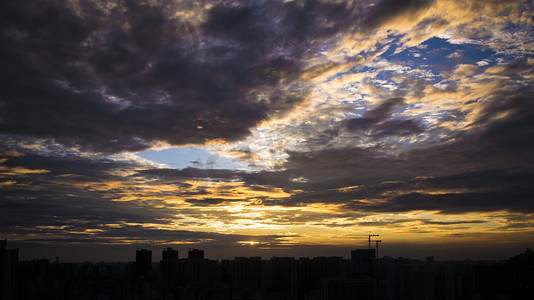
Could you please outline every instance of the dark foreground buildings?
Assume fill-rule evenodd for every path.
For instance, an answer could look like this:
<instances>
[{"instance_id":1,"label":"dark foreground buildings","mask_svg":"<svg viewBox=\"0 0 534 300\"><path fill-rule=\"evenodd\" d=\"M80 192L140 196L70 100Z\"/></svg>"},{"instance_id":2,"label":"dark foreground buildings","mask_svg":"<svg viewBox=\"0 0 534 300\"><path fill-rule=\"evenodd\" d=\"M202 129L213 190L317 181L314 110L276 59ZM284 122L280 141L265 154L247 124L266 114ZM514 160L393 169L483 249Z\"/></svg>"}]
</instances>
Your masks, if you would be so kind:
<instances>
[{"instance_id":1,"label":"dark foreground buildings","mask_svg":"<svg viewBox=\"0 0 534 300\"><path fill-rule=\"evenodd\" d=\"M16 250L7 250L5 240L0 246L2 258L2 283L10 282L11 288L5 289L6 284L2 285L2 299L215 299L295 299L299 300L332 299L390 299L394 300L427 299L435 300L466 299L534 299L534 276L533 253L530 249L505 261L480 262L470 261L457 261L439 262L430 257L424 261L405 258L375 258L375 249L359 249L351 252L351 260L338 257L296 258L290 257L274 257L266 261L258 257L237 257L232 260L215 261L204 258L203 250L190 249L186 258L178 258L178 251L171 248L163 249L160 263L152 263L152 253L148 250L139 249L136 253L136 263L63 263L38 260L16 262Z\"/></svg>"},{"instance_id":2,"label":"dark foreground buildings","mask_svg":"<svg viewBox=\"0 0 534 300\"><path fill-rule=\"evenodd\" d=\"M7 249L7 240L0 240L0 299L15 299L14 296L15 294L16 270L18 259L18 249Z\"/></svg>"}]
</instances>

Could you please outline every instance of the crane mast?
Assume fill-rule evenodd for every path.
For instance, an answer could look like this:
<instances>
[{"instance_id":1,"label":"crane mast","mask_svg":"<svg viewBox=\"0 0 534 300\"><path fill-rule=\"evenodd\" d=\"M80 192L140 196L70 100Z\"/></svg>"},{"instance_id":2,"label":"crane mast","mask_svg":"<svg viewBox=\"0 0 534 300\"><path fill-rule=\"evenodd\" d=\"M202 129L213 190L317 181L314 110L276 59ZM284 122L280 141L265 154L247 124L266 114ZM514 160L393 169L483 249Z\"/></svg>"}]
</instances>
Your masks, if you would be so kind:
<instances>
[{"instance_id":1,"label":"crane mast","mask_svg":"<svg viewBox=\"0 0 534 300\"><path fill-rule=\"evenodd\" d=\"M371 237L376 237L374 236L378 237L380 235L376 234L373 234L370 232L369 231L368 238L369 249L371 249Z\"/></svg>"},{"instance_id":2,"label":"crane mast","mask_svg":"<svg viewBox=\"0 0 534 300\"><path fill-rule=\"evenodd\" d=\"M378 251L378 244L382 242L382 240L375 240L376 244L376 257L379 258Z\"/></svg>"}]
</instances>

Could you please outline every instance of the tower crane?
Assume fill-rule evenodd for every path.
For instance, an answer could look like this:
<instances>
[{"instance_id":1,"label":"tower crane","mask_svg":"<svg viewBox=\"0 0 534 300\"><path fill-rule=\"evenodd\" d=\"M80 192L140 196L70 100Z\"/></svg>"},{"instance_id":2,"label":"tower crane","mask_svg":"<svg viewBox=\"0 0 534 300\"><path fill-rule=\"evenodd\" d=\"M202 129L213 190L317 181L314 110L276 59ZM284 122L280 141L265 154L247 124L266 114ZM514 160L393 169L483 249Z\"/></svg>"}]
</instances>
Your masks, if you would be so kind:
<instances>
[{"instance_id":1,"label":"tower crane","mask_svg":"<svg viewBox=\"0 0 534 300\"><path fill-rule=\"evenodd\" d=\"M382 242L382 240L375 240L376 244L376 258L379 258L378 251L378 244Z\"/></svg>"},{"instance_id":2,"label":"tower crane","mask_svg":"<svg viewBox=\"0 0 534 300\"><path fill-rule=\"evenodd\" d=\"M371 232L369 232L368 237L369 249L371 249L371 237L375 236L377 237L380 235L376 234L372 234Z\"/></svg>"}]
</instances>

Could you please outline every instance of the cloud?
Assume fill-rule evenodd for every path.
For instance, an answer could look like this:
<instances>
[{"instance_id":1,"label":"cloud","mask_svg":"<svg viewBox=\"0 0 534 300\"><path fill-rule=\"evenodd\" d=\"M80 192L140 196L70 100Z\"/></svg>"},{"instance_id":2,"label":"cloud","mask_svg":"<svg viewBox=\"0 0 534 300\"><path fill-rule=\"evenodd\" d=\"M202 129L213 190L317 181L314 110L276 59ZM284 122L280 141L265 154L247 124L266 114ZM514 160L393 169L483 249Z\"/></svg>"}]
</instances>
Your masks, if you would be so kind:
<instances>
[{"instance_id":1,"label":"cloud","mask_svg":"<svg viewBox=\"0 0 534 300\"><path fill-rule=\"evenodd\" d=\"M482 220L478 220L456 221L438 221L425 220L421 221L425 224L434 225L452 225L471 224L479 224L487 222Z\"/></svg>"},{"instance_id":2,"label":"cloud","mask_svg":"<svg viewBox=\"0 0 534 300\"><path fill-rule=\"evenodd\" d=\"M347 243L355 230L379 228L391 234L441 234L451 228L464 236L525 230L532 221L534 114L532 100L532 4L520 1L289 1L179 1L165 3L100 1L68 3L4 1L0 6L0 53L0 128L1 232L38 243L57 242L134 243L182 241L222 245L257 240L262 246L276 248L316 240ZM134 152L150 148L192 144L251 163L247 171L194 167L173 169L136 158Z\"/></svg>"},{"instance_id":3,"label":"cloud","mask_svg":"<svg viewBox=\"0 0 534 300\"><path fill-rule=\"evenodd\" d=\"M202 243L207 246L235 246L239 241L250 240L260 243L264 246L276 247L285 244L284 239L290 237L295 237L291 235L271 235L257 236L233 234L226 234L180 230L166 230L142 227L135 225L127 225L116 228L109 228L104 226L96 227L95 230L87 230L86 227L80 228L66 226L59 228L42 226L40 229L42 236L49 236L45 238L28 238L23 243L40 245L53 244L60 244L72 246L77 244L94 245L139 245L146 244L152 246L166 244L197 244ZM31 232L33 231L21 229L16 233L22 233ZM77 230L86 230L80 232Z\"/></svg>"},{"instance_id":4,"label":"cloud","mask_svg":"<svg viewBox=\"0 0 534 300\"><path fill-rule=\"evenodd\" d=\"M304 189L303 193L296 194L286 199L287 205L295 205L307 203L352 203L347 206L355 210L388 212L415 210L441 211L448 213L460 213L464 211L533 211L528 201L534 192L527 183L531 178L533 164L531 147L532 131L530 102L526 100L531 88L522 87L505 91L497 90L490 94L490 98L479 107L468 130L450 133L451 141L437 143L413 142L411 147L399 147L396 142L391 145L381 139L376 145L364 147L350 146L317 150L308 152L290 152L284 170L254 174L246 177L249 182L266 182L289 189ZM400 106L401 100L386 102L366 112L359 118L352 119L346 123L353 132L359 132L360 136L344 138L358 139L365 130L378 130L382 121L392 119L392 102ZM335 189L348 186L364 186L351 192L341 192ZM301 176L308 180L302 183L289 180ZM387 181L400 183L383 185ZM435 129L429 128L427 132Z\"/></svg>"},{"instance_id":5,"label":"cloud","mask_svg":"<svg viewBox=\"0 0 534 300\"><path fill-rule=\"evenodd\" d=\"M386 1L381 1L376 5L372 7L363 24L366 27L374 29L380 25L389 23L393 19L400 17L404 17L417 15L421 11L430 7L435 1L433 0L403 0L399 1L391 0L384 0Z\"/></svg>"},{"instance_id":6,"label":"cloud","mask_svg":"<svg viewBox=\"0 0 534 300\"><path fill-rule=\"evenodd\" d=\"M371 110L364 112L362 118L355 118L346 120L346 126L349 131L363 134L367 134L376 138L380 138L390 136L402 136L416 134L423 132L423 127L416 120L410 119L390 119L395 108L399 108L406 105L403 98L390 98Z\"/></svg>"},{"instance_id":7,"label":"cloud","mask_svg":"<svg viewBox=\"0 0 534 300\"><path fill-rule=\"evenodd\" d=\"M188 19L176 19L173 10L180 16L181 8L132 1L110 5L108 10L90 2L78 6L66 5L53 1L41 1L39 9L12 1L3 2L3 14L1 41L6 46L1 55L3 73L7 79L0 92L3 99L2 133L53 140L67 147L79 146L86 151L108 153L142 150L161 140L172 145L201 144L211 140L235 141L249 134L249 130L265 119L291 109L303 100L308 92L304 83L297 81L304 68L304 59L319 50L320 43L347 27L351 21L350 11L344 5L314 1L217 4L206 6L203 22L188 23Z\"/></svg>"}]
</instances>

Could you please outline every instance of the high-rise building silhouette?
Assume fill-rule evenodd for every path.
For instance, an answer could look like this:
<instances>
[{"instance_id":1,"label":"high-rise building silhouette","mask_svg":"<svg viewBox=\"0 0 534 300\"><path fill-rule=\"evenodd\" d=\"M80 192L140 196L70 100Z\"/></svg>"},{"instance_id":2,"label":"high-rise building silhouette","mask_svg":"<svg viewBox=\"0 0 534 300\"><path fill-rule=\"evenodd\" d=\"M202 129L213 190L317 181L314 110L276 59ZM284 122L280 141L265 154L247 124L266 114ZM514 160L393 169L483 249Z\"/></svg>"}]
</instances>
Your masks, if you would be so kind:
<instances>
[{"instance_id":1,"label":"high-rise building silhouette","mask_svg":"<svg viewBox=\"0 0 534 300\"><path fill-rule=\"evenodd\" d=\"M515 256L509 259L507 265L508 280L511 293L511 299L534 299L534 253L531 248L527 248L526 252Z\"/></svg>"},{"instance_id":2,"label":"high-rise building silhouette","mask_svg":"<svg viewBox=\"0 0 534 300\"><path fill-rule=\"evenodd\" d=\"M136 254L136 274L139 275L145 275L149 272L151 271L152 259L152 254L151 250L143 249L137 249Z\"/></svg>"},{"instance_id":3,"label":"high-rise building silhouette","mask_svg":"<svg viewBox=\"0 0 534 300\"><path fill-rule=\"evenodd\" d=\"M177 260L178 258L178 250L173 250L173 248L166 248L166 249L162 251L162 261L168 261Z\"/></svg>"},{"instance_id":4,"label":"high-rise building silhouette","mask_svg":"<svg viewBox=\"0 0 534 300\"><path fill-rule=\"evenodd\" d=\"M352 251L351 252L351 258L353 265L353 275L359 278L372 276L374 273L375 249L357 249Z\"/></svg>"},{"instance_id":5,"label":"high-rise building silhouette","mask_svg":"<svg viewBox=\"0 0 534 300\"><path fill-rule=\"evenodd\" d=\"M174 250L171 248L167 248L162 251L162 258L159 266L162 282L161 288L162 290L162 299L177 299L179 294L179 290L177 285L179 277L179 269L178 250Z\"/></svg>"},{"instance_id":6,"label":"high-rise building silhouette","mask_svg":"<svg viewBox=\"0 0 534 300\"><path fill-rule=\"evenodd\" d=\"M3 296L4 286L4 263L6 252L6 248L7 240L0 240L0 296Z\"/></svg>"},{"instance_id":7,"label":"high-rise building silhouette","mask_svg":"<svg viewBox=\"0 0 534 300\"><path fill-rule=\"evenodd\" d=\"M262 267L262 261L260 257L252 257L248 258L244 257L236 257L233 262L233 268L232 273L234 274L233 281L237 287L241 288L245 290L256 291L260 289L262 282L262 269L265 269L265 266Z\"/></svg>"},{"instance_id":8,"label":"high-rise building silhouette","mask_svg":"<svg viewBox=\"0 0 534 300\"><path fill-rule=\"evenodd\" d=\"M10 300L15 298L15 292L16 272L18 261L18 249L6 249L7 245L7 240L0 240L0 299Z\"/></svg>"},{"instance_id":9,"label":"high-rise building silhouette","mask_svg":"<svg viewBox=\"0 0 534 300\"><path fill-rule=\"evenodd\" d=\"M178 274L178 250L173 250L172 248L168 248L162 251L162 259L160 263L160 272L163 280L169 281L177 279Z\"/></svg>"},{"instance_id":10,"label":"high-rise building silhouette","mask_svg":"<svg viewBox=\"0 0 534 300\"><path fill-rule=\"evenodd\" d=\"M295 297L297 285L296 284L296 280L297 276L296 271L296 262L294 257L273 257L271 260L271 286L273 290L279 291L281 295L285 295L291 298Z\"/></svg>"},{"instance_id":11,"label":"high-rise building silhouette","mask_svg":"<svg viewBox=\"0 0 534 300\"><path fill-rule=\"evenodd\" d=\"M351 252L351 262L352 276L351 280L339 282L328 282L328 286L324 286L323 290L328 292L328 297L325 296L324 299L377 299L377 281L375 259L376 254L375 249L357 249L352 251Z\"/></svg>"},{"instance_id":12,"label":"high-rise building silhouette","mask_svg":"<svg viewBox=\"0 0 534 300\"><path fill-rule=\"evenodd\" d=\"M204 259L204 252L203 250L195 249L189 249L188 254L188 259Z\"/></svg>"}]
</instances>

